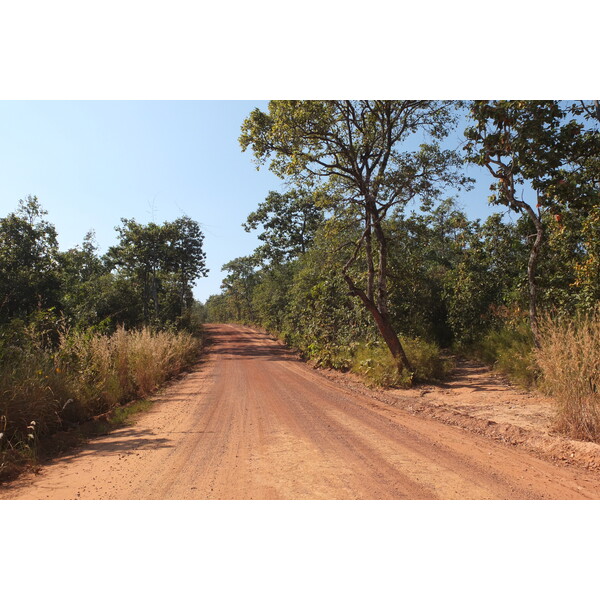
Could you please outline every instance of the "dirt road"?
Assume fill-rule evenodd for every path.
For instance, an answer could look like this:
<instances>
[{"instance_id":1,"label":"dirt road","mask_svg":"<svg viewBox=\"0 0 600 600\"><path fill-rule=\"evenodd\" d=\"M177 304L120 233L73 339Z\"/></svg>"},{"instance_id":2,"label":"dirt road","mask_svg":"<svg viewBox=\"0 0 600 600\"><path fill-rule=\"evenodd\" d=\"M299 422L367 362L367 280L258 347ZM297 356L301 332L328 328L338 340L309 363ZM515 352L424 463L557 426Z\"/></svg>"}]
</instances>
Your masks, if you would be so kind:
<instances>
[{"instance_id":1,"label":"dirt road","mask_svg":"<svg viewBox=\"0 0 600 600\"><path fill-rule=\"evenodd\" d=\"M557 466L522 451L438 422L410 414L367 397L326 378L297 359L281 345L247 328L228 325L209 325L208 330L210 342L208 354L198 368L160 393L154 407L133 425L87 443L79 451L51 462L40 471L0 488L0 498L9 499L541 499L600 498L600 476L581 469Z\"/></svg>"}]
</instances>

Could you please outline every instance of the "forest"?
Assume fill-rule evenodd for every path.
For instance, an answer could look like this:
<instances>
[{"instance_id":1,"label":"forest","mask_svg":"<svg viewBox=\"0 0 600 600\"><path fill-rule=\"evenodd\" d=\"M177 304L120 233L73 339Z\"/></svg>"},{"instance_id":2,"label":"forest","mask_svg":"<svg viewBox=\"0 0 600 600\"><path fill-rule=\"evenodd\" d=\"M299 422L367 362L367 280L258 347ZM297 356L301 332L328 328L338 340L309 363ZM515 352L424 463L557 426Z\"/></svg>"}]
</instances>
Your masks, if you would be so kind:
<instances>
[{"instance_id":1,"label":"forest","mask_svg":"<svg viewBox=\"0 0 600 600\"><path fill-rule=\"evenodd\" d=\"M403 386L445 378L452 366L452 355L475 357L503 371L522 386L537 387L556 397L560 407L560 429L581 439L599 439L600 423L597 404L600 385L600 320L597 309L600 298L600 109L597 101L483 101L461 102L405 101L272 101L267 112L255 109L242 124L240 148L252 154L258 168L268 168L284 180L286 192L271 192L243 224L245 231L258 230L261 243L250 256L239 257L225 264L222 291L205 302L209 321L233 321L257 326L279 337L318 365L356 372L378 385ZM492 179L489 197L481 197L497 210L485 220L472 219L460 205L460 193L474 184L464 168L469 164L482 166ZM460 147L448 147L447 139L461 122L465 124Z\"/></svg>"},{"instance_id":2,"label":"forest","mask_svg":"<svg viewBox=\"0 0 600 600\"><path fill-rule=\"evenodd\" d=\"M374 385L407 387L448 377L454 356L475 357L502 371L522 386L537 387L558 399L561 431L579 439L600 440L599 390L600 386L600 109L597 101L271 101L267 113L256 108L241 125L239 145L260 168L268 168L282 179L282 188L252 202L256 206L242 225L245 232L257 231L260 244L251 255L238 257L223 265L222 292L201 303L193 298L193 284L208 272L200 224L186 216L158 225L124 218L116 228L117 243L100 256L92 231L77 247L60 252L56 232L37 196L23 198L0 223L0 477L6 476L13 463L36 454L38 441L144 396L196 360L202 345L202 322L237 322L262 329L278 337L317 365L358 373ZM492 179L489 195L479 200L496 208L486 220L472 219L460 203L461 193L474 185L466 166L479 165ZM459 128L460 146L451 146L449 136Z\"/></svg>"}]
</instances>

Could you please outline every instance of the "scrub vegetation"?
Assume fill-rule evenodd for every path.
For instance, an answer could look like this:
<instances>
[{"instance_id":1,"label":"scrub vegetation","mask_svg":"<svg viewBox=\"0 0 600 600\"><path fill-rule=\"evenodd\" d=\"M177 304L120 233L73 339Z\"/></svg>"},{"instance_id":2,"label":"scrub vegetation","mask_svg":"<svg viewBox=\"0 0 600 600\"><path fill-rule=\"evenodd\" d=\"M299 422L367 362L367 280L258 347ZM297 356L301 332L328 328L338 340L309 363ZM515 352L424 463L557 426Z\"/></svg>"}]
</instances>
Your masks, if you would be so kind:
<instances>
[{"instance_id":1,"label":"scrub vegetation","mask_svg":"<svg viewBox=\"0 0 600 600\"><path fill-rule=\"evenodd\" d=\"M357 372L378 385L407 387L419 382L440 380L449 371L449 355L477 356L528 388L540 387L558 398L558 429L579 438L600 440L596 419L598 357L591 320L600 301L600 108L596 101L514 101L434 102L427 101L272 101L266 112L255 109L242 124L240 140L242 150L251 152L258 167L268 167L286 183L286 193L271 192L242 226L259 232L260 245L253 254L225 263L222 292L206 302L207 317L214 322L232 321L259 326L279 337L319 365ZM480 198L499 209L486 220L472 219L460 204L460 195L482 171L492 176L489 198ZM460 125L461 146L451 145L447 136Z\"/></svg>"},{"instance_id":2,"label":"scrub vegetation","mask_svg":"<svg viewBox=\"0 0 600 600\"><path fill-rule=\"evenodd\" d=\"M50 435L71 430L102 415L110 414L116 423L131 410L119 408L147 396L164 382L196 361L201 345L202 308L192 297L191 286L195 279L206 273L201 231L195 222L186 217L170 223L141 225L132 220L123 220L118 230L119 242L103 256L99 256L91 233L80 246L60 253L56 232L37 198L30 197L20 202L16 211L0 220L0 479L14 473L20 466L35 461Z\"/></svg>"}]
</instances>

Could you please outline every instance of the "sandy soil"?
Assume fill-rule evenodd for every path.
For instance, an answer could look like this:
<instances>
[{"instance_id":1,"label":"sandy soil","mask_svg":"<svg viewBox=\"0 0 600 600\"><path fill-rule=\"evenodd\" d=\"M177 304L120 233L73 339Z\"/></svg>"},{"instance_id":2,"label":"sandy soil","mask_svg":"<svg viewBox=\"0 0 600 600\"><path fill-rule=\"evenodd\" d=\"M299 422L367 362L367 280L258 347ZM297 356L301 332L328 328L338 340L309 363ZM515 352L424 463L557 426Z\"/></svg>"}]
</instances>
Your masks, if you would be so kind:
<instances>
[{"instance_id":1,"label":"sandy soil","mask_svg":"<svg viewBox=\"0 0 600 600\"><path fill-rule=\"evenodd\" d=\"M409 390L369 391L358 377L348 374L339 374L332 371L324 372L329 379L350 387L358 393L369 394L374 398L414 414L425 416L514 446L518 446L555 463L581 466L589 470L600 472L600 444L577 441L563 436L555 430L556 414L555 403L551 398L524 390L511 384L507 378L476 362L460 358L449 382L438 385L422 385Z\"/></svg>"},{"instance_id":2,"label":"sandy soil","mask_svg":"<svg viewBox=\"0 0 600 600\"><path fill-rule=\"evenodd\" d=\"M312 369L275 341L248 328L226 325L210 325L209 352L195 370L154 397L155 406L133 425L91 441L75 452L50 462L36 474L30 474L0 488L0 499L20 499L482 499L600 498L600 474L577 466L557 465L534 455L531 449L492 439L488 432L471 433L463 424L450 422L462 416L450 405L458 396L457 388L419 390L415 393L372 391L347 375L325 373ZM476 390L470 394L474 403L485 411L495 390ZM489 423L484 411L472 420ZM506 407L522 417L524 401L517 410Z\"/></svg>"}]
</instances>

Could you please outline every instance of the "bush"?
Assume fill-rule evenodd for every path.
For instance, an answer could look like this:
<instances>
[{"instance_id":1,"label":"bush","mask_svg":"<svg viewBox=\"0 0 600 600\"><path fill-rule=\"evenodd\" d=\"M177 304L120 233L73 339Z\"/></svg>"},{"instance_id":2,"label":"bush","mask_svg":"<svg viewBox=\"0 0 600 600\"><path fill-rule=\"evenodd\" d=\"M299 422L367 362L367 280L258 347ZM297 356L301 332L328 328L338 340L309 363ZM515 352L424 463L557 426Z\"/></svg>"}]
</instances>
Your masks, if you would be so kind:
<instances>
[{"instance_id":1,"label":"bush","mask_svg":"<svg viewBox=\"0 0 600 600\"><path fill-rule=\"evenodd\" d=\"M544 318L541 323L541 347L534 353L542 375L541 384L544 390L555 398L558 405L557 428L564 433L578 439L600 442L600 312L596 312L589 316L580 316L574 319L560 318Z\"/></svg>"},{"instance_id":2,"label":"bush","mask_svg":"<svg viewBox=\"0 0 600 600\"><path fill-rule=\"evenodd\" d=\"M508 376L512 381L527 388L535 386L538 375L538 371L534 354L534 345L532 333L527 323L523 322L512 327L508 326L491 331L471 347L467 352Z\"/></svg>"},{"instance_id":3,"label":"bush","mask_svg":"<svg viewBox=\"0 0 600 600\"><path fill-rule=\"evenodd\" d=\"M353 350L350 367L351 371L363 376L376 385L384 387L400 387L409 388L413 382L427 382L441 380L447 376L451 368L451 362L440 355L439 347L435 344L416 338L401 340L407 356L415 371L412 382L408 373L399 373L395 362L387 347L382 345L371 345L365 344L359 345Z\"/></svg>"}]
</instances>

